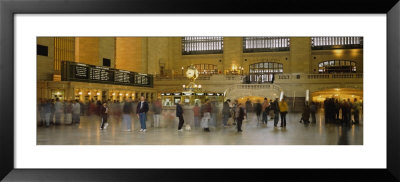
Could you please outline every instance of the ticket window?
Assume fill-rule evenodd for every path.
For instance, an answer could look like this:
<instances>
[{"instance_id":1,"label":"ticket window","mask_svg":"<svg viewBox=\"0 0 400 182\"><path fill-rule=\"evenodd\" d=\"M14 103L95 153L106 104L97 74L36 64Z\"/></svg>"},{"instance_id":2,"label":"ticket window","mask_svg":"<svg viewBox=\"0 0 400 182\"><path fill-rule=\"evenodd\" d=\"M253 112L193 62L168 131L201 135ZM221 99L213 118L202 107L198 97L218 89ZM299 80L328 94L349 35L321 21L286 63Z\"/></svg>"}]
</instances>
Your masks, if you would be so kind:
<instances>
[{"instance_id":1,"label":"ticket window","mask_svg":"<svg viewBox=\"0 0 400 182\"><path fill-rule=\"evenodd\" d=\"M181 97L174 97L174 104L176 104L180 103L181 99Z\"/></svg>"},{"instance_id":2,"label":"ticket window","mask_svg":"<svg viewBox=\"0 0 400 182\"><path fill-rule=\"evenodd\" d=\"M171 97L167 97L165 98L164 98L163 102L163 106L172 106L173 104L172 102L172 98Z\"/></svg>"}]
</instances>

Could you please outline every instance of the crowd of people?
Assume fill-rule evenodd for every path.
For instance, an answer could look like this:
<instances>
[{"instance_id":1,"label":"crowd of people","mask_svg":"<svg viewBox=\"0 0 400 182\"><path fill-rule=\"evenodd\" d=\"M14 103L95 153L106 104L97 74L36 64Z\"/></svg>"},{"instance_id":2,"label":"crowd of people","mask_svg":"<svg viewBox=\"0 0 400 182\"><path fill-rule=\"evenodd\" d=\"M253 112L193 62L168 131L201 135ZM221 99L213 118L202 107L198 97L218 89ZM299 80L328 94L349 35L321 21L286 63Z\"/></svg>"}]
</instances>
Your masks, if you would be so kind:
<instances>
[{"instance_id":1,"label":"crowd of people","mask_svg":"<svg viewBox=\"0 0 400 182\"><path fill-rule=\"evenodd\" d=\"M156 128L161 126L162 104L160 98L149 104L142 95L138 101L132 101L132 99L127 99L121 102L117 101L113 101L101 102L92 100L86 103L76 100L69 100L62 102L58 97L54 100L40 100L38 104L39 118L39 126L49 127L51 125L60 125L62 120L64 124L79 124L81 115L87 116L96 115L101 118L100 130L108 129L108 117L112 116L118 121L122 121L121 125L124 131L132 131L132 118L135 114L140 124L140 128L139 132L146 132L147 128L146 124L148 111L152 112L153 118L152 127ZM222 127L236 126L237 132L242 132L242 125L244 120L249 120L248 113L254 113L256 117L257 126L263 125L267 125L269 120L273 120L274 127L278 127L280 119L280 127L285 128L287 123L286 116L289 110L286 98L269 100L265 97L262 103L259 99L253 104L249 99L243 104L239 103L237 99L232 102L229 98L222 104L222 112L219 112L218 101L206 99L203 104L195 103L192 109L193 113L193 127L198 128L202 128L204 132L210 132L210 127L216 128L219 114L221 113L222 123ZM324 110L324 114L326 123L359 124L359 116L363 105L355 99L352 103L350 99L339 102L337 99L329 98L322 103ZM300 121L306 124L310 123L311 116L311 123L316 123L316 115L319 104L312 101L310 104L306 103ZM175 114L179 121L177 130L182 132L184 125L184 111L182 101L176 104ZM190 129L190 123L185 126ZM232 123L228 123L231 118ZM352 121L352 115L354 116Z\"/></svg>"}]
</instances>

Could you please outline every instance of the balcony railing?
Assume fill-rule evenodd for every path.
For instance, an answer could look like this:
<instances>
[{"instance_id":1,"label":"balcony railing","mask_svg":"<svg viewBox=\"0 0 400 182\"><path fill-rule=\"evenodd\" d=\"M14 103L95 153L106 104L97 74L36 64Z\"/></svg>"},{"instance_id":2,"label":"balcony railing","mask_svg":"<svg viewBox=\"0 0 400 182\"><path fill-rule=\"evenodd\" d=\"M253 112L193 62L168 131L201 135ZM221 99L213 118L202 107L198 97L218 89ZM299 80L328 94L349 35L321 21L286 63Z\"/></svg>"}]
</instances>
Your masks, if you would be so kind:
<instances>
[{"instance_id":1,"label":"balcony railing","mask_svg":"<svg viewBox=\"0 0 400 182\"><path fill-rule=\"evenodd\" d=\"M305 79L312 80L319 79L346 79L359 78L363 78L363 74L361 73L346 73L344 74L282 74L276 75L276 80L286 80Z\"/></svg>"}]
</instances>

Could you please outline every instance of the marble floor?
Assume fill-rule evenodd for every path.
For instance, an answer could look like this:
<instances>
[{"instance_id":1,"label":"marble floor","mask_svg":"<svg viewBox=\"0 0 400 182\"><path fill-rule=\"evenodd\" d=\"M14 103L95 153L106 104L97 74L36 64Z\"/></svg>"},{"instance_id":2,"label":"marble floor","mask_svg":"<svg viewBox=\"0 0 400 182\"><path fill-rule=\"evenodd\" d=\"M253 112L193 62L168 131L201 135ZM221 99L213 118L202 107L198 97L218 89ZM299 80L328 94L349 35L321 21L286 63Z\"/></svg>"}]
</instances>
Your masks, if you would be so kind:
<instances>
[{"instance_id":1,"label":"marble floor","mask_svg":"<svg viewBox=\"0 0 400 182\"><path fill-rule=\"evenodd\" d=\"M146 133L138 132L140 125L138 119L133 116L132 127L135 129L130 132L123 131L123 126L117 117L110 117L109 127L105 130L100 130L100 117L96 116L81 116L81 123L74 125L64 125L45 127L37 127L37 144L40 145L339 145L363 145L363 121L358 125L353 125L349 127L345 127L334 124L325 124L323 114L317 114L317 124L306 125L299 123L300 113L289 113L287 116L287 128L282 128L273 126L273 120L269 120L267 125L257 126L256 117L254 113L249 114L248 120L243 123L243 133L237 133L234 125L226 128L222 127L220 116L217 121L217 127L211 128L211 132L207 133L201 129L193 127L193 118L190 113L185 113L185 123L191 124L192 128L190 131L184 130L182 133L177 131L178 120L174 115L174 111L163 111L161 118L161 128L155 128L151 126L153 118L151 113L148 114L147 129Z\"/></svg>"}]
</instances>

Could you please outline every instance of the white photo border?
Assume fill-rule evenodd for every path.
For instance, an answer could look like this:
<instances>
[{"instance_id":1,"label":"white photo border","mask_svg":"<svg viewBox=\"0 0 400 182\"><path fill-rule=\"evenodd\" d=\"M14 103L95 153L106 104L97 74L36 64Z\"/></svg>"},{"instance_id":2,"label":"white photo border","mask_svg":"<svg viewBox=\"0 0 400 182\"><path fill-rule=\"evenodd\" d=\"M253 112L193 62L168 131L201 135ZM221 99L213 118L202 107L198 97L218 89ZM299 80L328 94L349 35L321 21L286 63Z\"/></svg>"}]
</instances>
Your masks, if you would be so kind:
<instances>
[{"instance_id":1,"label":"white photo border","mask_svg":"<svg viewBox=\"0 0 400 182\"><path fill-rule=\"evenodd\" d=\"M48 14L16 14L14 19L15 37L15 114L15 168L386 168L386 59L386 14L354 14L326 15L306 14L276 15L272 14L264 15L224 15L218 14L196 15L153 14L133 15L110 15L64 14L60 15ZM36 108L36 36L136 36L216 36L364 36L364 42L364 97L364 141L362 146L315 146L287 145L203 146L174 146L168 145L138 146L78 146L74 145L70 146L63 145L43 146L36 145L36 110L28 108ZM105 154L109 156L107 161L101 160ZM271 154L264 156L253 154Z\"/></svg>"}]
</instances>

